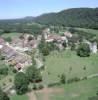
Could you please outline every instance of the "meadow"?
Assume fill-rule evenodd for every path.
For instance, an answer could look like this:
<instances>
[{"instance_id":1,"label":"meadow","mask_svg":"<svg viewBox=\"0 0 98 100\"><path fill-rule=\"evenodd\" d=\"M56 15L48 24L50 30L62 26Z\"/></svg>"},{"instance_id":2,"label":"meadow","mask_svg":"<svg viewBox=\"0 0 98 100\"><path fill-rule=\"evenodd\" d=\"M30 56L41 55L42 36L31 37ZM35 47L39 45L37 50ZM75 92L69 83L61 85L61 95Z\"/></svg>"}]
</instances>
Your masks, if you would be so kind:
<instances>
[{"instance_id":1,"label":"meadow","mask_svg":"<svg viewBox=\"0 0 98 100\"><path fill-rule=\"evenodd\" d=\"M76 77L80 78L83 77L88 76L93 74L97 74L98 72L98 54L91 54L91 56L89 57L80 57L76 55L76 52L68 50L65 50L65 51L58 53L60 52L53 52L48 56L47 56L45 60L46 60L45 63L45 71L43 71L43 80L45 84L48 84L58 82L60 80L59 76L64 73L65 74L67 79L68 79ZM85 71L84 69L85 67Z\"/></svg>"},{"instance_id":2,"label":"meadow","mask_svg":"<svg viewBox=\"0 0 98 100\"><path fill-rule=\"evenodd\" d=\"M11 99L12 100L29 100L27 95L21 95L23 96L19 95L14 95L10 97Z\"/></svg>"},{"instance_id":3,"label":"meadow","mask_svg":"<svg viewBox=\"0 0 98 100\"><path fill-rule=\"evenodd\" d=\"M8 37L13 38L20 36L21 34L22 33L12 32L10 33L5 33L1 35L3 38L10 38Z\"/></svg>"},{"instance_id":4,"label":"meadow","mask_svg":"<svg viewBox=\"0 0 98 100\"><path fill-rule=\"evenodd\" d=\"M66 50L64 51L59 53L57 52L53 52L48 56L46 58L45 65L45 72L44 70L42 74L43 76L43 83L49 85L47 84L59 82L60 81L60 77L57 76L59 76L63 73L65 73L67 80L75 77L79 77L77 78L88 76L93 74L97 74L98 72L98 54L91 54L91 56L86 58L78 57L76 54L76 52L68 50ZM48 94L48 99L51 100L88 100L89 97L94 96L95 96L97 91L98 91L98 77L94 78L93 78L85 80L81 80L81 81L68 84L52 87L54 91L57 87L58 88L64 89L64 91L60 93L53 92ZM45 94L43 93L36 93L38 100L44 100ZM86 67L86 70L84 70L84 67ZM70 69L71 67L71 71Z\"/></svg>"}]
</instances>

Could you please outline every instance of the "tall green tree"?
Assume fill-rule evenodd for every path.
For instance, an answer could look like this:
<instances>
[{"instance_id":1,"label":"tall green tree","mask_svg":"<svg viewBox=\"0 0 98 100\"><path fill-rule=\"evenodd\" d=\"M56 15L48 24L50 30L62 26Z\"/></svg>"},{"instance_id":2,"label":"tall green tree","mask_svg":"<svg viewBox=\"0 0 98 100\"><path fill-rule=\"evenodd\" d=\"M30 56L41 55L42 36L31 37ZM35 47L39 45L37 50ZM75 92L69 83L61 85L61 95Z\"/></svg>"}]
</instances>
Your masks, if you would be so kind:
<instances>
[{"instance_id":1,"label":"tall green tree","mask_svg":"<svg viewBox=\"0 0 98 100\"><path fill-rule=\"evenodd\" d=\"M81 57L86 57L90 56L90 48L88 44L86 43L81 43L78 48L77 51L77 55Z\"/></svg>"},{"instance_id":2,"label":"tall green tree","mask_svg":"<svg viewBox=\"0 0 98 100\"><path fill-rule=\"evenodd\" d=\"M17 94L21 95L27 92L28 90L28 84L29 84L28 80L26 76L23 72L20 72L16 74L14 82L15 86L15 87Z\"/></svg>"},{"instance_id":3,"label":"tall green tree","mask_svg":"<svg viewBox=\"0 0 98 100\"><path fill-rule=\"evenodd\" d=\"M36 68L36 66L31 66L27 69L26 74L29 81L30 82L38 82L42 81L42 77L39 69Z\"/></svg>"},{"instance_id":4,"label":"tall green tree","mask_svg":"<svg viewBox=\"0 0 98 100\"><path fill-rule=\"evenodd\" d=\"M67 83L66 82L66 75L64 74L62 74L60 78L60 82L63 84Z\"/></svg>"},{"instance_id":5,"label":"tall green tree","mask_svg":"<svg viewBox=\"0 0 98 100\"><path fill-rule=\"evenodd\" d=\"M38 69L36 63L35 56L34 56L36 51L34 49L32 52L32 65L29 67L28 68L26 72L26 75L30 83L31 82L38 82L42 80L42 75L41 77L40 69Z\"/></svg>"}]
</instances>

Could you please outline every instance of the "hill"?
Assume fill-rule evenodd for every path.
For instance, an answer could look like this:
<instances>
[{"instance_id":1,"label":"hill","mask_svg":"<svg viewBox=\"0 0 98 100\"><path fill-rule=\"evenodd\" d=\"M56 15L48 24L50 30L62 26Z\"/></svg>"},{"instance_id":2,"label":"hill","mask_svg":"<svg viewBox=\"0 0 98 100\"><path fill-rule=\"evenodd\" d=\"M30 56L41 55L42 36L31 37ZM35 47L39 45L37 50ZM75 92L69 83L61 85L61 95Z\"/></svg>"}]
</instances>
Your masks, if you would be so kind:
<instances>
[{"instance_id":1,"label":"hill","mask_svg":"<svg viewBox=\"0 0 98 100\"><path fill-rule=\"evenodd\" d=\"M34 21L42 24L53 25L61 25L65 26L80 27L93 28L98 29L98 8L74 8L72 9L64 10L57 13L44 14L40 16L39 16L33 20L36 20Z\"/></svg>"},{"instance_id":2,"label":"hill","mask_svg":"<svg viewBox=\"0 0 98 100\"><path fill-rule=\"evenodd\" d=\"M0 29L7 30L11 29L12 30L28 29L30 30L34 25L32 27L32 23L38 23L40 25L51 25L49 26L53 25L58 26L70 27L74 27L87 28L98 29L98 8L74 8L65 10L55 13L49 13L41 15L36 17L28 16L23 18L17 19L4 20L0 20ZM20 29L17 29L18 28Z\"/></svg>"}]
</instances>

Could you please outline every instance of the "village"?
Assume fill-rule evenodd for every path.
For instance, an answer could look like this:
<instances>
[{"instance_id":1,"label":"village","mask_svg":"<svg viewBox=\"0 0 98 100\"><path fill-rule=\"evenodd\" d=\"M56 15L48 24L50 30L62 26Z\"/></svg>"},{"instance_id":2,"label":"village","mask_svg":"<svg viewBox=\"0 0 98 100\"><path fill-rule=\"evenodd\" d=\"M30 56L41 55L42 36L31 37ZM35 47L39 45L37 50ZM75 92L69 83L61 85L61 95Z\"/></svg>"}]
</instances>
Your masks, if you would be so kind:
<instances>
[{"instance_id":1,"label":"village","mask_svg":"<svg viewBox=\"0 0 98 100\"><path fill-rule=\"evenodd\" d=\"M68 64L66 68L69 70L69 75L68 73L69 77L72 70L73 73L74 62L71 65L70 60L71 60L76 62L77 60L86 59L90 59L90 56L94 55L97 56L97 51L98 51L96 38L95 36L93 37L94 39L95 40L91 41L84 36L82 38L77 34L74 33L69 30L64 30L62 35L61 33L61 35L53 31L51 31L51 28L46 28L42 30L42 33L35 36L31 34L25 33L17 33L20 35L13 37L11 37L11 41L9 43L1 34L0 41L0 60L7 66L10 71L10 73L15 73L11 75L16 75L22 73L26 74L31 75L28 73L33 73L31 74L32 76L34 72L31 72L33 71L32 66L36 66L36 70L35 72L38 73L34 75L38 75L38 79L36 83L30 81L29 88L31 91L32 92L27 94L28 96L34 98L30 95L35 95L32 91L32 90L36 92L38 95L39 91L42 91L42 93L47 90L48 91L50 91L49 89L53 89L48 86L52 84L61 84L62 82L62 76L63 78L64 85L66 82L71 83L79 81L79 80L90 79L97 76L98 75L97 73L91 74L87 73L89 74L80 75L79 78L76 74L76 76L72 75L72 79L70 79L70 78L66 80L66 76L62 73L64 70L66 64ZM3 88L5 92L11 95L13 95L17 94L17 89L16 91L14 87L15 83L14 82L15 80L13 76L10 76L12 77L7 79L9 80L8 84L4 85L6 83L4 82L2 83L3 85L2 89ZM85 64L87 63L86 60L85 61L85 63L81 64L81 70L84 70L85 73L85 71L89 66ZM84 53L84 55L79 55L78 56L77 51L79 47ZM81 48L80 48L82 44L86 44L86 48L85 46ZM65 91L62 89L57 87L58 90ZM57 74L59 75L55 75L55 71L58 70ZM87 51L86 53L89 53L89 55L85 55L85 51ZM72 58L74 56L76 56L76 60ZM60 65L59 60L61 60L61 65ZM60 69L59 70L59 65L62 68ZM53 80L54 76L56 80ZM51 91L55 91L57 91L55 89ZM65 57L68 55L69 58ZM53 74L52 77L51 79L51 74ZM6 34L10 34L12 33L8 33ZM38 70L40 72L36 72ZM61 80L60 83L59 82L60 79ZM37 84L37 88L36 85L33 84ZM58 67L57 69L54 68ZM72 54L72 56L69 55ZM78 68L78 66L75 67ZM58 71L60 70L62 70L62 71ZM65 73L67 71L63 72ZM12 80L12 82L9 81ZM87 57L89 58L84 58ZM65 63L64 65L62 64ZM49 70L52 69L54 70ZM56 81L57 83L54 82ZM36 61L36 65L35 64ZM41 81L40 79L41 77Z\"/></svg>"},{"instance_id":2,"label":"village","mask_svg":"<svg viewBox=\"0 0 98 100\"><path fill-rule=\"evenodd\" d=\"M1 55L5 58L5 63L9 64L13 66L14 66L15 69L20 71L21 69L21 72L23 68L27 66L30 66L32 63L31 56L26 53L27 51L31 51L30 52L34 49L37 49L42 37L41 35L38 35L36 39L35 38L34 36L26 33L25 34L21 34L19 37L15 38L12 39L11 43L6 42L1 36L0 39L0 51ZM61 50L65 49L64 48L63 44L65 41L66 45L66 49L70 48L69 47L68 45L70 44L68 43L69 41L68 39L70 38L71 39L73 35L71 35L73 34L67 31L62 35L64 36L57 35L59 34L52 33L51 35L50 30L51 29L47 28L45 30L44 28L42 35L43 33L46 42L49 43L50 43L55 41L57 47ZM91 43L91 42L87 40L83 40L83 42L88 44L92 53L97 53L97 43L95 42ZM39 68L44 65L42 64L39 67ZM78 42L77 40L77 42L76 45Z\"/></svg>"}]
</instances>

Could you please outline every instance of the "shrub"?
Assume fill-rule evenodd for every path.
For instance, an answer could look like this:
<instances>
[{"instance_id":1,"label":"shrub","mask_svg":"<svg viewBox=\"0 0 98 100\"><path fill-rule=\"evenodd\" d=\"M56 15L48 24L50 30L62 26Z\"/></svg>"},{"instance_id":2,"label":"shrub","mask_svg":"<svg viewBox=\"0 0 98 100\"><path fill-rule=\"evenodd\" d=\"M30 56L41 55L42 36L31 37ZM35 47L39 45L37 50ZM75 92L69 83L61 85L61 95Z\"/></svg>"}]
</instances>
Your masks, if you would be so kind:
<instances>
[{"instance_id":1,"label":"shrub","mask_svg":"<svg viewBox=\"0 0 98 100\"><path fill-rule=\"evenodd\" d=\"M77 55L81 57L86 57L90 56L90 48L88 44L86 43L81 43L78 48L77 51Z\"/></svg>"},{"instance_id":2,"label":"shrub","mask_svg":"<svg viewBox=\"0 0 98 100\"><path fill-rule=\"evenodd\" d=\"M3 75L8 75L8 68L0 68L0 74Z\"/></svg>"},{"instance_id":3,"label":"shrub","mask_svg":"<svg viewBox=\"0 0 98 100\"><path fill-rule=\"evenodd\" d=\"M66 78L65 74L62 74L60 78L60 82L63 84L67 83L66 82Z\"/></svg>"},{"instance_id":4,"label":"shrub","mask_svg":"<svg viewBox=\"0 0 98 100\"><path fill-rule=\"evenodd\" d=\"M45 46L42 50L42 54L45 56L49 55L49 49L46 47Z\"/></svg>"},{"instance_id":5,"label":"shrub","mask_svg":"<svg viewBox=\"0 0 98 100\"><path fill-rule=\"evenodd\" d=\"M68 80L67 79L67 83L71 83L80 81L80 78L76 77L75 77L73 78L72 78Z\"/></svg>"},{"instance_id":6,"label":"shrub","mask_svg":"<svg viewBox=\"0 0 98 100\"><path fill-rule=\"evenodd\" d=\"M81 79L83 80L87 80L87 77L86 76Z\"/></svg>"},{"instance_id":7,"label":"shrub","mask_svg":"<svg viewBox=\"0 0 98 100\"><path fill-rule=\"evenodd\" d=\"M48 84L48 87L52 87L61 85L61 83L59 82L55 82L57 83L52 83Z\"/></svg>"},{"instance_id":8,"label":"shrub","mask_svg":"<svg viewBox=\"0 0 98 100\"><path fill-rule=\"evenodd\" d=\"M41 83L38 87L38 89L43 89L44 87Z\"/></svg>"},{"instance_id":9,"label":"shrub","mask_svg":"<svg viewBox=\"0 0 98 100\"><path fill-rule=\"evenodd\" d=\"M37 90L37 85L35 84L33 84L33 90Z\"/></svg>"},{"instance_id":10,"label":"shrub","mask_svg":"<svg viewBox=\"0 0 98 100\"><path fill-rule=\"evenodd\" d=\"M13 69L13 73L17 73L17 70L15 69Z\"/></svg>"}]
</instances>

